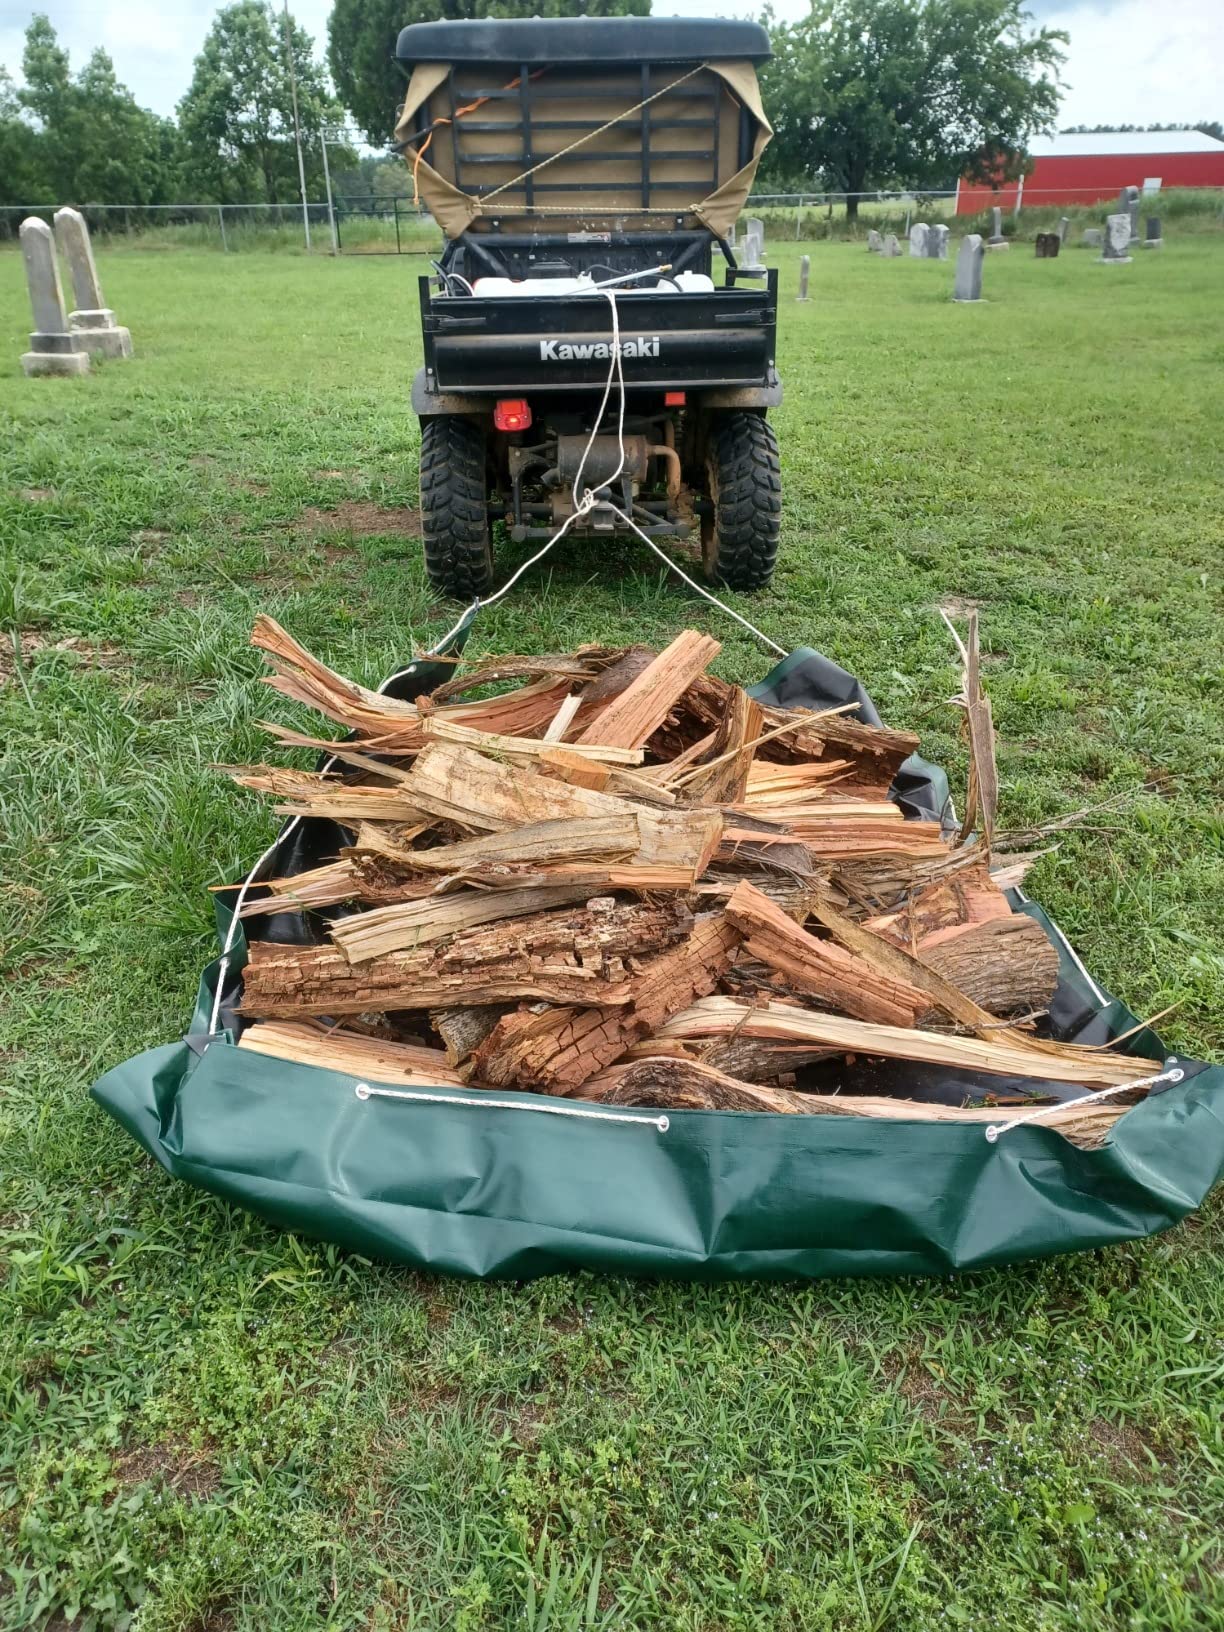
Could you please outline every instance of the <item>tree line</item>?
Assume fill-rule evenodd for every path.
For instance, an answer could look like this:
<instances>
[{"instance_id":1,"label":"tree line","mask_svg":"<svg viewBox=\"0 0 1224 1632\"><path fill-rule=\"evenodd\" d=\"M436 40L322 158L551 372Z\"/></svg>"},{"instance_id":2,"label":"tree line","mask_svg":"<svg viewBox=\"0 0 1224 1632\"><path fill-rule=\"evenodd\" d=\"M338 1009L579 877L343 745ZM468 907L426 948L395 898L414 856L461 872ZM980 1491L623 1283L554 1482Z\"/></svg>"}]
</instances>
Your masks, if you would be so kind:
<instances>
[{"instance_id":1,"label":"tree line","mask_svg":"<svg viewBox=\"0 0 1224 1632\"><path fill-rule=\"evenodd\" d=\"M309 198L322 197L321 131L354 128L378 153L361 158L341 141L331 155L337 190L390 195L411 190L401 161L384 156L406 83L394 59L396 36L405 23L446 18L573 15L575 0L335 0L328 24L327 67L315 59L309 35L265 0L237 0L216 13L173 120L142 109L118 79L108 54L97 49L75 73L47 17L35 15L26 32L20 85L0 66L0 203L74 202L79 204L290 203L299 197L292 103L294 78ZM764 13L775 56L761 70L763 102L776 131L759 173L761 191L830 190L849 194L848 214L856 214L857 194L877 190L950 188L961 175L983 180L1024 171L1026 146L1036 134L1055 128L1066 33L1034 25L1021 0L813 0L808 15L791 24ZM591 15L648 15L651 0L585 0L580 9ZM1218 134L1221 127L1204 121L1197 127Z\"/></svg>"}]
</instances>

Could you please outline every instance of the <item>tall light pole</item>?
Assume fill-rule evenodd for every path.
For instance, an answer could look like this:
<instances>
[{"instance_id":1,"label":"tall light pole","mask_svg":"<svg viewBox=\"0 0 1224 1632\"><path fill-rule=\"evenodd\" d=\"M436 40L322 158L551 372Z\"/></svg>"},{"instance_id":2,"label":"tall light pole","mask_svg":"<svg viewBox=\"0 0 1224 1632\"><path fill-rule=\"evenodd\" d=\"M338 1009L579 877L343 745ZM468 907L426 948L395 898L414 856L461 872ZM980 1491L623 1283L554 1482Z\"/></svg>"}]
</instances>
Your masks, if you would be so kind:
<instances>
[{"instance_id":1,"label":"tall light pole","mask_svg":"<svg viewBox=\"0 0 1224 1632\"><path fill-rule=\"evenodd\" d=\"M325 125L320 132L324 177L333 257L339 253L339 245L331 183L327 147L328 130Z\"/></svg>"},{"instance_id":2,"label":"tall light pole","mask_svg":"<svg viewBox=\"0 0 1224 1632\"><path fill-rule=\"evenodd\" d=\"M290 18L288 8L288 0L284 0L283 19L284 45L290 80L294 130L297 159L305 245L307 252L311 250L311 241L303 154L299 121L296 76L292 47Z\"/></svg>"}]
</instances>

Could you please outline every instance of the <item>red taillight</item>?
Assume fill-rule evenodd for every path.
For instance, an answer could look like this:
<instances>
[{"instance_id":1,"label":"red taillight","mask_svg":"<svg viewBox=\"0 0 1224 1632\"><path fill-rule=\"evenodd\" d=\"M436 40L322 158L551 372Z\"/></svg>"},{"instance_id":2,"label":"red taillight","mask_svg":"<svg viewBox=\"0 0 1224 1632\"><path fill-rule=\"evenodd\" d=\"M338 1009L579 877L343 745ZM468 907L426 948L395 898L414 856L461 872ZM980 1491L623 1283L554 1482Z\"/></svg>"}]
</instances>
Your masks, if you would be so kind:
<instances>
[{"instance_id":1,"label":"red taillight","mask_svg":"<svg viewBox=\"0 0 1224 1632\"><path fill-rule=\"evenodd\" d=\"M494 423L497 430L505 432L519 431L529 429L532 423L532 416L529 404L526 399L501 399L496 402L494 414Z\"/></svg>"},{"instance_id":2,"label":"red taillight","mask_svg":"<svg viewBox=\"0 0 1224 1632\"><path fill-rule=\"evenodd\" d=\"M686 394L682 391L667 391L664 397L664 405L667 407L683 407L686 403Z\"/></svg>"}]
</instances>

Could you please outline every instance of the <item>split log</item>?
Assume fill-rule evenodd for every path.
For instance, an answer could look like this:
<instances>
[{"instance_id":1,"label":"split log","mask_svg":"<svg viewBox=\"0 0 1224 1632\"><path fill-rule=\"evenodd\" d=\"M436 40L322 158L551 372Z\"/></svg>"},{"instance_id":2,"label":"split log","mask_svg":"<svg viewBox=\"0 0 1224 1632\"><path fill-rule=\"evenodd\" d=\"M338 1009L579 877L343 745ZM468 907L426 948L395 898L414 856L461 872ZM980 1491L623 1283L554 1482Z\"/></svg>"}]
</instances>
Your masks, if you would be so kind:
<instances>
[{"instance_id":1,"label":"split log","mask_svg":"<svg viewBox=\"0 0 1224 1632\"><path fill-rule=\"evenodd\" d=\"M585 884L496 890L468 890L391 904L344 917L330 926L331 939L351 963L357 964L392 953L437 942L482 925L556 909L586 898L588 891Z\"/></svg>"},{"instance_id":2,"label":"split log","mask_svg":"<svg viewBox=\"0 0 1224 1632\"><path fill-rule=\"evenodd\" d=\"M429 702L436 708L481 687L510 680L533 680L563 678L573 686L592 681L624 655L624 649L584 645L571 654L547 654L536 656L515 654L485 657L464 672L442 683L429 694Z\"/></svg>"},{"instance_id":3,"label":"split log","mask_svg":"<svg viewBox=\"0 0 1224 1632\"><path fill-rule=\"evenodd\" d=\"M678 699L709 664L721 649L719 642L694 630L685 630L642 670L623 691L605 706L574 740L576 744L596 743L604 746L639 747L646 743L663 722Z\"/></svg>"},{"instance_id":4,"label":"split log","mask_svg":"<svg viewBox=\"0 0 1224 1632\"><path fill-rule=\"evenodd\" d=\"M435 1011L430 1014L430 1023L441 1038L445 1046L445 1055L448 1066L456 1068L463 1064L488 1036L506 1011L503 1005L489 1005L480 1007L466 1007Z\"/></svg>"},{"instance_id":5,"label":"split log","mask_svg":"<svg viewBox=\"0 0 1224 1632\"><path fill-rule=\"evenodd\" d=\"M969 770L964 815L957 845L966 843L980 821L982 842L987 854L991 847L998 801L998 781L990 700L981 686L978 623L976 610L969 613L967 643L962 642L947 613L940 612L955 641L963 662L962 694L954 700L964 711L964 727L969 749Z\"/></svg>"},{"instance_id":6,"label":"split log","mask_svg":"<svg viewBox=\"0 0 1224 1632\"><path fill-rule=\"evenodd\" d=\"M382 784L349 782L339 776L271 767L256 766L227 770L235 784L279 798L283 802L274 807L278 813L328 818L349 825L364 821L386 821L419 824L426 814L406 798L401 784L394 783L389 776Z\"/></svg>"},{"instance_id":7,"label":"split log","mask_svg":"<svg viewBox=\"0 0 1224 1632\"><path fill-rule=\"evenodd\" d=\"M239 1040L239 1048L276 1058L381 1082L425 1086L463 1086L462 1081L442 1050L362 1036L348 1031L300 1022L270 1021L247 1026Z\"/></svg>"},{"instance_id":8,"label":"split log","mask_svg":"<svg viewBox=\"0 0 1224 1632\"><path fill-rule=\"evenodd\" d=\"M422 733L426 739L456 743L492 756L533 763L556 750L556 743L550 739L498 734L457 723L441 714L429 714L422 721ZM634 766L642 763L645 751L639 747L621 747L579 742L568 745L567 752L573 756L607 766Z\"/></svg>"},{"instance_id":9,"label":"split log","mask_svg":"<svg viewBox=\"0 0 1224 1632\"><path fill-rule=\"evenodd\" d=\"M835 1057L836 1051L770 1039L747 1038L740 1035L688 1041L647 1038L629 1048L623 1058L627 1061L664 1057L680 1059L710 1067L730 1077L753 1083L766 1083L791 1076L802 1068Z\"/></svg>"},{"instance_id":10,"label":"split log","mask_svg":"<svg viewBox=\"0 0 1224 1632\"><path fill-rule=\"evenodd\" d=\"M686 777L681 796L686 804L736 805L744 799L754 755L756 739L760 734L763 716L760 707L738 686L732 688L730 706L713 737L709 752Z\"/></svg>"},{"instance_id":11,"label":"split log","mask_svg":"<svg viewBox=\"0 0 1224 1632\"><path fill-rule=\"evenodd\" d=\"M623 806L619 810L592 817L528 823L518 827L496 830L467 841L410 852L413 868L436 875L463 873L474 867L529 864L546 867L575 861L622 860L634 855L640 847L640 831L634 810Z\"/></svg>"},{"instance_id":12,"label":"split log","mask_svg":"<svg viewBox=\"0 0 1224 1632\"><path fill-rule=\"evenodd\" d=\"M701 1064L664 1057L614 1067L589 1081L571 1097L613 1105L650 1107L663 1110L737 1110L952 1125L980 1125L1000 1122L1002 1114L998 1108L952 1106L881 1096L807 1094L748 1083ZM1126 1107L1103 1102L1081 1108L1073 1105L1050 1108L1042 1123L1081 1148L1099 1148Z\"/></svg>"},{"instance_id":13,"label":"split log","mask_svg":"<svg viewBox=\"0 0 1224 1632\"><path fill-rule=\"evenodd\" d=\"M993 1041L873 1024L774 1002L757 1008L723 997L705 997L663 1024L657 1033L664 1038L687 1038L735 1034L794 1040L841 1051L935 1064L987 1074L1072 1083L1091 1089L1124 1085L1151 1074L1151 1061L1064 1044L1060 1057L1039 1058L1013 1040Z\"/></svg>"},{"instance_id":14,"label":"split log","mask_svg":"<svg viewBox=\"0 0 1224 1632\"><path fill-rule=\"evenodd\" d=\"M879 974L869 963L832 942L819 940L807 932L749 882L743 881L731 897L726 908L728 916L744 935L746 952L777 972L791 988L815 998L825 1005L857 1019L910 1028L929 1007L923 994L907 983Z\"/></svg>"},{"instance_id":15,"label":"split log","mask_svg":"<svg viewBox=\"0 0 1224 1632\"><path fill-rule=\"evenodd\" d=\"M622 815L630 807L637 816L641 840L636 859L642 863L690 867L700 874L713 854L723 827L722 813L707 810L663 811L628 805L627 801L499 764L470 749L448 744L432 744L421 753L402 785L407 798L436 817L489 830L548 820L576 820Z\"/></svg>"},{"instance_id":16,"label":"split log","mask_svg":"<svg viewBox=\"0 0 1224 1632\"><path fill-rule=\"evenodd\" d=\"M492 1085L522 1084L564 1094L619 1057L636 1040L655 1033L666 1017L693 1002L696 996L713 991L739 940L738 933L721 912L696 918L686 941L642 963L630 983L627 1003L622 1007L524 1011L504 1017L471 1059L472 1075Z\"/></svg>"},{"instance_id":17,"label":"split log","mask_svg":"<svg viewBox=\"0 0 1224 1632\"><path fill-rule=\"evenodd\" d=\"M606 790L611 773L606 765L583 757L564 747L553 746L539 756L539 769L541 774L578 787L598 791Z\"/></svg>"},{"instance_id":18,"label":"split log","mask_svg":"<svg viewBox=\"0 0 1224 1632\"><path fill-rule=\"evenodd\" d=\"M1021 913L943 931L918 944L917 955L930 967L990 1013L1001 1016L1044 1010L1054 995L1059 979L1059 956L1038 923Z\"/></svg>"},{"instance_id":19,"label":"split log","mask_svg":"<svg viewBox=\"0 0 1224 1632\"><path fill-rule=\"evenodd\" d=\"M336 946L293 947L253 941L245 974L241 1012L248 1016L283 1019L472 1006L528 1000L610 1007L630 1001L630 959L660 951L684 938L690 918L680 905L607 904L481 926L458 935L445 946L426 945L353 965Z\"/></svg>"}]
</instances>

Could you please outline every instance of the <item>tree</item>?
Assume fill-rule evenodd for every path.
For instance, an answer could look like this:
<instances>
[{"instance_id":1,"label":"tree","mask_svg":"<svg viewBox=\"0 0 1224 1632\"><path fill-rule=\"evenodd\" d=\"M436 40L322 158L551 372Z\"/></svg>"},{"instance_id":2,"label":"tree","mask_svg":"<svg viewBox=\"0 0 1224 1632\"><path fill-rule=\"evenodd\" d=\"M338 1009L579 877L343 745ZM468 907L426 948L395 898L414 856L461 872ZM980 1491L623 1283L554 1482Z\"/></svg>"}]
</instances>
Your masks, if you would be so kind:
<instances>
[{"instance_id":1,"label":"tree","mask_svg":"<svg viewBox=\"0 0 1224 1632\"><path fill-rule=\"evenodd\" d=\"M286 202L298 196L299 187L294 134L292 92L281 21L264 0L240 0L218 12L194 66L193 81L178 108L187 185L198 194L224 202ZM344 116L329 94L321 67L314 61L310 37L290 20L289 47L295 72L299 122L309 190L321 185L320 131Z\"/></svg>"},{"instance_id":2,"label":"tree","mask_svg":"<svg viewBox=\"0 0 1224 1632\"><path fill-rule=\"evenodd\" d=\"M570 0L411 0L407 7L402 0L335 0L328 24L328 59L339 96L371 144L381 147L389 141L407 84L395 60L396 40L404 24L447 18L569 16L579 13L594 16L650 14L650 0Z\"/></svg>"},{"instance_id":3,"label":"tree","mask_svg":"<svg viewBox=\"0 0 1224 1632\"><path fill-rule=\"evenodd\" d=\"M74 79L68 58L46 16L36 15L27 28L23 64L26 84L11 100L33 117L34 125L6 123L7 141L26 153L26 168L36 176L40 195L55 201L82 204L166 202L174 183L173 126L138 105L128 90L117 79L110 57L98 49ZM4 120L3 100L0 96L0 121Z\"/></svg>"},{"instance_id":4,"label":"tree","mask_svg":"<svg viewBox=\"0 0 1224 1632\"><path fill-rule=\"evenodd\" d=\"M38 146L39 135L22 116L22 107L11 77L4 68L0 66L0 204L11 205L39 202L49 195Z\"/></svg>"},{"instance_id":5,"label":"tree","mask_svg":"<svg viewBox=\"0 0 1224 1632\"><path fill-rule=\"evenodd\" d=\"M771 28L775 57L762 73L764 102L777 135L766 155L766 177L819 183L852 195L874 188L947 186L962 174L987 180L1015 161L1032 135L1050 126L1059 105L1057 76L1067 36L1058 30L1030 31L1020 0L815 0L807 19ZM856 217L858 199L847 199L847 218Z\"/></svg>"}]
</instances>

